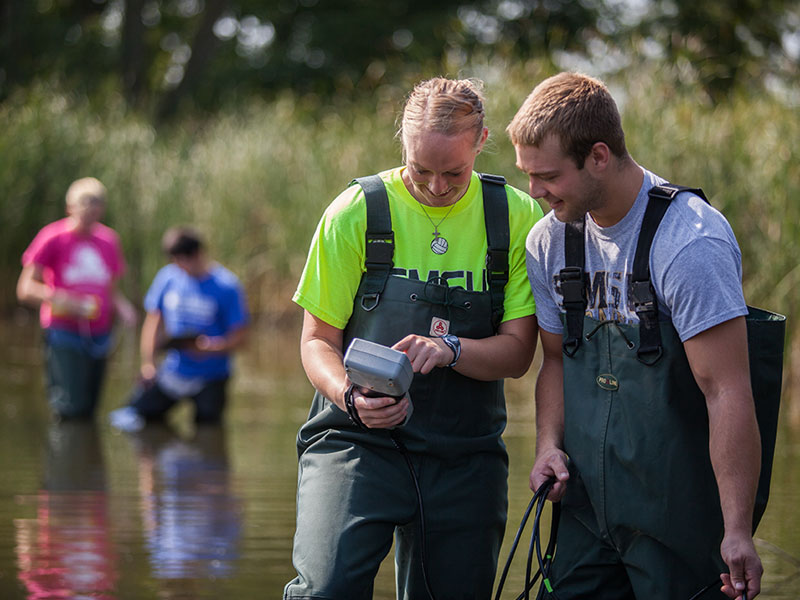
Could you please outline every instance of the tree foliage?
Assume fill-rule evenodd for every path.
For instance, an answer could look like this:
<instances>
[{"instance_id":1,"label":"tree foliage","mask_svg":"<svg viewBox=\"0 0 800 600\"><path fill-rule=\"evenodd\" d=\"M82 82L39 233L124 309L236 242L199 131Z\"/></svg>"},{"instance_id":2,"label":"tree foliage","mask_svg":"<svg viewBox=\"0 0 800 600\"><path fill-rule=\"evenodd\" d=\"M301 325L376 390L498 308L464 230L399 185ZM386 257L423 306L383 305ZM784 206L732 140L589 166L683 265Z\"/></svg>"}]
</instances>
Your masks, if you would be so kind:
<instances>
[{"instance_id":1,"label":"tree foliage","mask_svg":"<svg viewBox=\"0 0 800 600\"><path fill-rule=\"evenodd\" d=\"M288 88L305 95L364 94L407 72L457 69L478 53L517 59L549 59L561 66L574 64L576 57L607 70L623 68L638 56L686 64L686 72L703 85L712 101L723 99L735 86L777 78L783 81L796 81L800 51L800 10L792 0L723 0L705 3L694 0L413 0L133 0L0 0L0 102L16 89L41 78L55 79L70 89L97 98L115 90L123 93L129 106L164 120L183 108L213 111L223 104L254 95L270 96Z\"/></svg>"}]
</instances>

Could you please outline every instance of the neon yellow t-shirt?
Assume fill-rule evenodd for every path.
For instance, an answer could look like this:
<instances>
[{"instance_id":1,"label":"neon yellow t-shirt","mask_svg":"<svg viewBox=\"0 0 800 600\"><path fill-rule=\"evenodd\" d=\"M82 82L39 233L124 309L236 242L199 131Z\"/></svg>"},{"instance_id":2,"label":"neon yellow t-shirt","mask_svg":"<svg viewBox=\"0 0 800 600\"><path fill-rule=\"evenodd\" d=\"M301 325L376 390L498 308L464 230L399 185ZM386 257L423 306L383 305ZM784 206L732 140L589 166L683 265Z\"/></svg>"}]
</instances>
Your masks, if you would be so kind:
<instances>
[{"instance_id":1,"label":"neon yellow t-shirt","mask_svg":"<svg viewBox=\"0 0 800 600\"><path fill-rule=\"evenodd\" d=\"M487 244L483 207L482 186L477 174L473 172L467 192L455 205L440 207L423 206L409 193L401 178L403 166L379 174L386 187L395 241L393 274L426 281L433 277L445 277L450 286L460 286L468 290L484 291ZM354 300L365 266L366 205L363 190L356 183L343 191L325 211L312 240L306 264L293 300L321 320L339 329L344 329L352 313ZM526 193L507 185L510 236L509 259L509 280L505 287L503 322L534 314L535 307L526 271L525 256L525 241L530 228L544 215L541 207ZM431 249L434 227L437 222L439 234L447 240L449 247L445 254L437 255Z\"/></svg>"}]
</instances>

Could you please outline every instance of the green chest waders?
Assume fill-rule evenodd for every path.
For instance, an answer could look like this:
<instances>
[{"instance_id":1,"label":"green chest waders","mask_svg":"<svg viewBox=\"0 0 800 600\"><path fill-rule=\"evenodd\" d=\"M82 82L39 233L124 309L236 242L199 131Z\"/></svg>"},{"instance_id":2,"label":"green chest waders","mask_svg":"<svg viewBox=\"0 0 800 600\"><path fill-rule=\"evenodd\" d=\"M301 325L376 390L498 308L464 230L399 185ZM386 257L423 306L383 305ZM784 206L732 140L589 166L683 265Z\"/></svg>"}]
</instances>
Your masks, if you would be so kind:
<instances>
[{"instance_id":1,"label":"green chest waders","mask_svg":"<svg viewBox=\"0 0 800 600\"><path fill-rule=\"evenodd\" d=\"M389 433L385 430L362 430L341 410L317 392L313 400L309 418L298 434L299 471L297 505L298 515L293 557L298 577L287 585L284 598L317 598L351 600L371 598L372 581L394 538L398 599L427 598L428 583L437 597L481 600L490 597L507 514L507 457L501 437L506 421L502 381L476 381L448 368L435 368L428 375L415 374L409 393L415 408L408 424ZM409 334L430 335L433 318L449 321L449 333L468 338L484 338L495 334L503 313L504 288L508 278L508 206L502 179L482 176L487 242L487 290L473 291L448 286L445 280L417 281L392 274L394 242L386 190L377 176L357 180L365 192L367 208L366 268L354 301L354 311L344 333L344 347L356 336L390 346ZM397 438L407 449L403 456L395 447L392 437ZM413 482L403 457L408 457L416 473ZM430 579L421 571L424 563Z\"/></svg>"},{"instance_id":2,"label":"green chest waders","mask_svg":"<svg viewBox=\"0 0 800 600\"><path fill-rule=\"evenodd\" d=\"M465 338L484 338L495 334L502 317L505 284L508 280L508 210L503 179L482 174L485 218L488 244L486 291L468 291L459 287L448 287L446 280L422 281L392 275L394 243L388 200L382 181L376 176L356 180L365 190L367 212L366 269L355 298L353 314L345 329L344 348L354 336L390 346L409 334L430 335L433 319L443 319L449 322L449 333ZM505 452L500 438L506 422L506 415L502 381L478 381L447 368L436 368L427 375L415 374L409 393L414 405L413 414L408 424L397 432L410 451L445 456L461 456L474 452ZM362 431L350 421L348 415L318 393L314 397L308 421L301 430L298 441L300 451L320 436L349 439L372 445L392 447L391 439L380 432Z\"/></svg>"},{"instance_id":3,"label":"green chest waders","mask_svg":"<svg viewBox=\"0 0 800 600\"><path fill-rule=\"evenodd\" d=\"M723 527L718 491L709 455L708 417L704 396L696 384L678 334L670 322L659 322L656 297L650 281L649 258L653 237L672 197L684 187L658 186L651 191L634 262L630 298L639 318L639 325L627 325L585 317L586 295L583 220L566 225L565 239L566 267L560 274L564 304L564 358L565 450L570 458L571 479L563 503L563 511L594 533L626 571L637 597L656 598L642 574L647 572L665 586L665 575L670 574L671 597L689 596L726 569L719 553ZM777 423L785 317L751 308L747 323L752 383L762 439L762 469L754 518L754 529L766 506ZM560 539L553 571L565 578L571 567L564 564L571 540ZM558 575L553 578L557 597L572 597L559 595Z\"/></svg>"}]
</instances>

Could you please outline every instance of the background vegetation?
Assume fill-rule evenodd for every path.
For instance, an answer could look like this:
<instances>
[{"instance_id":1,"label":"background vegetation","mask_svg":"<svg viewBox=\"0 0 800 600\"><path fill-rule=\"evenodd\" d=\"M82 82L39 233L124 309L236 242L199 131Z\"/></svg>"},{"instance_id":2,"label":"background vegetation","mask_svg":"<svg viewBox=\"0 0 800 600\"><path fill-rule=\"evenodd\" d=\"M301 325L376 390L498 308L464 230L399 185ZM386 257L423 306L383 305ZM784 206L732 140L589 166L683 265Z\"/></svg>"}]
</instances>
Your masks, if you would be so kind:
<instances>
[{"instance_id":1,"label":"background vegetation","mask_svg":"<svg viewBox=\"0 0 800 600\"><path fill-rule=\"evenodd\" d=\"M122 236L130 270L123 289L138 302L162 260L157 244L164 227L177 222L194 222L209 236L214 254L236 271L247 284L253 310L266 325L296 314L289 300L304 260L309 240L323 207L354 177L393 166L401 159L394 126L406 92L417 81L437 74L485 80L493 147L481 155L478 168L503 174L525 190L526 180L513 169L513 152L503 129L534 84L560 69L576 69L603 77L620 103L631 152L640 163L675 182L702 186L732 223L742 249L747 300L789 315L792 331L800 311L800 119L800 5L786 0L698 2L685 0L487 0L482 2L403 0L282 0L268 3L246 0L0 0L0 223L0 311L12 311L20 255L40 226L63 215L63 194L72 179L91 174L105 182L111 194L107 220ZM792 371L800 378L799 347Z\"/></svg>"}]
</instances>

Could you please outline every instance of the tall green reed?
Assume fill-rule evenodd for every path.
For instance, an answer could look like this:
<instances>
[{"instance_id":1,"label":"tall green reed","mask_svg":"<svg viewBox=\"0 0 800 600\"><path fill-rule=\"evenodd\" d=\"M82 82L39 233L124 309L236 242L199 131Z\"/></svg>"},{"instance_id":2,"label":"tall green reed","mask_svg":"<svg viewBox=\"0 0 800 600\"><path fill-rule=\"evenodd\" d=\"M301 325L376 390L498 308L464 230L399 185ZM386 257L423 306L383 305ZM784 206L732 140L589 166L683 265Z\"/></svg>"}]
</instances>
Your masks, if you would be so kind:
<instances>
[{"instance_id":1,"label":"tall green reed","mask_svg":"<svg viewBox=\"0 0 800 600\"><path fill-rule=\"evenodd\" d=\"M271 103L257 100L226 108L204 122L187 118L168 129L156 130L144 119L125 110L124 103L114 94L99 108L52 85L40 84L0 105L0 187L0 213L6 234L0 237L0 277L7 283L1 305L13 304L13 282L19 270L19 255L39 227L63 214L63 194L72 179L91 174L104 181L110 194L107 222L120 232L131 271L123 287L138 301L162 260L158 239L167 226L184 222L194 223L208 236L213 254L239 274L247 286L254 312L279 316L290 307L289 298L304 261L310 237L325 206L355 177L400 164L400 147L393 134L407 86L390 85L362 99L324 101L285 93ZM747 299L795 316L800 305L800 208L795 200L800 184L800 125L794 109L764 95L742 93L723 106L708 106L698 87L677 85L673 70L640 68L609 82L622 107L629 149L638 162L673 181L702 186L730 220L742 248ZM514 169L514 153L503 129L534 84L548 74L540 63L516 64L488 61L462 69L457 76L475 76L485 80L491 143L478 160L478 169L506 175L511 183L525 189L526 179Z\"/></svg>"}]
</instances>

